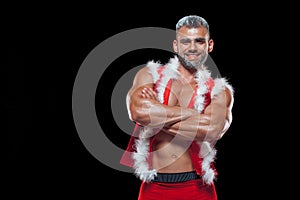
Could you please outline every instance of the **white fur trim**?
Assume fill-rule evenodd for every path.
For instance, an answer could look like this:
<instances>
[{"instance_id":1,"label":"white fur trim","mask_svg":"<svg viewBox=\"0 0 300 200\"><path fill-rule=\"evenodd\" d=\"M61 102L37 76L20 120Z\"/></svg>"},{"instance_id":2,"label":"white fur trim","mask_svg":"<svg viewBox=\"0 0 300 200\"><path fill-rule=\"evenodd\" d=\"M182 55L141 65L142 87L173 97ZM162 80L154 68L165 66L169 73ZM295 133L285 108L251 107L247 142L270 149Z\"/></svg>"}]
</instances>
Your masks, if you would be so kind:
<instances>
[{"instance_id":1,"label":"white fur trim","mask_svg":"<svg viewBox=\"0 0 300 200\"><path fill-rule=\"evenodd\" d=\"M208 91L207 90L206 84L205 84L210 77L210 72L209 72L206 70L198 70L196 76L195 81L196 79L197 85L197 93L195 101L194 107L200 114L203 111L204 107L204 102L205 98L204 94Z\"/></svg>"},{"instance_id":2,"label":"white fur trim","mask_svg":"<svg viewBox=\"0 0 300 200\"><path fill-rule=\"evenodd\" d=\"M226 86L232 93L233 95L234 91L232 87L228 82L227 79L223 78L216 78L214 81L215 84L213 88L212 87L211 98L212 98L216 95L221 91L225 89Z\"/></svg>"},{"instance_id":3,"label":"white fur trim","mask_svg":"<svg viewBox=\"0 0 300 200\"><path fill-rule=\"evenodd\" d=\"M152 74L153 80L155 83L159 78L159 74L157 70L161 65L159 62L149 61L146 66L148 67L151 74Z\"/></svg>"},{"instance_id":4,"label":"white fur trim","mask_svg":"<svg viewBox=\"0 0 300 200\"><path fill-rule=\"evenodd\" d=\"M162 78L160 81L158 86L157 87L158 99L162 104L164 100L164 92L167 86L169 80L172 79L176 79L178 75L178 70L177 70L179 66L179 62L177 57L170 59L169 63L166 64L166 68L165 69L162 73Z\"/></svg>"},{"instance_id":5,"label":"white fur trim","mask_svg":"<svg viewBox=\"0 0 300 200\"><path fill-rule=\"evenodd\" d=\"M135 139L136 145L136 151L133 155L134 163L135 174L142 180L146 182L148 182L154 179L154 176L156 176L158 172L154 169L155 170L149 170L149 165L147 161L148 155L149 157L149 135L153 135L153 130L150 128L146 127L142 127L141 130L139 139Z\"/></svg>"},{"instance_id":6,"label":"white fur trim","mask_svg":"<svg viewBox=\"0 0 300 200\"><path fill-rule=\"evenodd\" d=\"M147 161L149 154L149 137L153 135L153 129L147 127L142 127L139 137L140 138L135 140L136 144L136 151L133 155L134 163L134 167L136 176L140 178L143 181L148 182L154 179L157 174L157 170L154 169L152 170L149 169L149 165ZM177 69L179 65L178 58L177 57L170 59L170 63L166 64L166 68L163 72L162 77L158 86L157 85L158 98L161 103L163 103L163 96L169 79L176 78L178 74L178 70ZM153 77L154 82L158 81L159 78L158 67L163 66L158 62L149 61L147 65L148 68Z\"/></svg>"},{"instance_id":7,"label":"white fur trim","mask_svg":"<svg viewBox=\"0 0 300 200\"><path fill-rule=\"evenodd\" d=\"M213 169L211 169L210 164L215 161L216 151L217 153L216 149L210 146L210 143L206 142L201 142L203 143L197 143L200 145L201 149L200 155L203 159L202 164L202 171L204 172L203 179L207 184L211 184L215 178L215 173Z\"/></svg>"},{"instance_id":8,"label":"white fur trim","mask_svg":"<svg viewBox=\"0 0 300 200\"><path fill-rule=\"evenodd\" d=\"M216 149L210 146L211 145L207 142L197 142L200 147L200 149L199 156L203 158L202 163L202 170L203 174L202 178L207 184L211 184L213 181L215 177L215 173L213 169L211 169L211 163L214 162L215 157L216 153ZM203 111L204 107L205 94L207 93L207 87L206 83L211 76L211 73L205 68L198 70L196 75L197 89L197 94L194 106L195 109L200 113Z\"/></svg>"}]
</instances>

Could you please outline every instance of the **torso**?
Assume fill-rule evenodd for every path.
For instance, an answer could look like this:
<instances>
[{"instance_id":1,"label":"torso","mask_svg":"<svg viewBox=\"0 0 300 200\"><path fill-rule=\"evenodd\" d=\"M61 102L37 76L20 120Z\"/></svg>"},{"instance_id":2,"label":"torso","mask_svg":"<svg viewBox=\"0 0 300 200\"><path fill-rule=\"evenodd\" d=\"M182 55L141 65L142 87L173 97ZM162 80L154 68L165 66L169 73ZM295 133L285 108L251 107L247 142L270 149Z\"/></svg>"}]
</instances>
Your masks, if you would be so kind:
<instances>
[{"instance_id":1,"label":"torso","mask_svg":"<svg viewBox=\"0 0 300 200\"><path fill-rule=\"evenodd\" d=\"M190 157L189 150L190 141L186 141L178 136L175 137L169 134L167 134L161 131L157 133L155 137L155 141L153 144L153 159L152 163L154 168L158 170L158 172L163 173L168 173L185 172L194 170ZM196 83L193 78L190 83L184 82L180 80L173 80L170 94L169 99L168 105L173 106L178 106L182 107L187 108L190 102L196 87Z\"/></svg>"}]
</instances>

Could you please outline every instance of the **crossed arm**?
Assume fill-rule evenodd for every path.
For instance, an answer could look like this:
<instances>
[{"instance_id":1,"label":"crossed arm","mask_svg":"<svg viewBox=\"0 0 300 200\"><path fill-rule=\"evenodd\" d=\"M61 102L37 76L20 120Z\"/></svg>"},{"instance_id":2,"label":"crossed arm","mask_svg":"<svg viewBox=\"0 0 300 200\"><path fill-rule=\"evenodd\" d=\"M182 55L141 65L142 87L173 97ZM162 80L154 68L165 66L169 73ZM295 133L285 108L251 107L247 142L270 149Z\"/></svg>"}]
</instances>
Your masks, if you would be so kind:
<instances>
[{"instance_id":1,"label":"crossed arm","mask_svg":"<svg viewBox=\"0 0 300 200\"><path fill-rule=\"evenodd\" d=\"M190 139L201 141L205 141L214 142L222 137L229 127L232 121L232 115L231 111L233 102L233 97L229 89L226 88L216 96L206 108L202 114L193 109L180 107L181 106L170 106L160 103L157 99L157 95L155 91L153 91L153 83L151 74L148 73L147 68L142 68L136 75L132 87L129 91L127 97L127 107L130 119L140 124L141 125L155 128L159 128L166 133L174 135L179 134Z\"/></svg>"}]
</instances>

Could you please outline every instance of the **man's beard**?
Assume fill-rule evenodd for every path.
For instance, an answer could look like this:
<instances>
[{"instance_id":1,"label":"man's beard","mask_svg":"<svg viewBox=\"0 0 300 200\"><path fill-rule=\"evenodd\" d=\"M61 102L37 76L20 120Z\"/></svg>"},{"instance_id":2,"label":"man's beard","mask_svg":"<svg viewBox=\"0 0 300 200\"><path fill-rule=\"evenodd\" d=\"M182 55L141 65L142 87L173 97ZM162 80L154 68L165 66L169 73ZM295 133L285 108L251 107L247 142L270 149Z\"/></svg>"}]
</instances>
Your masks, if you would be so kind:
<instances>
[{"instance_id":1,"label":"man's beard","mask_svg":"<svg viewBox=\"0 0 300 200\"><path fill-rule=\"evenodd\" d=\"M182 65L187 69L198 69L202 67L202 66L205 62L205 60L202 60L202 59L195 62L192 62L187 60L183 57L178 54L177 55L179 60Z\"/></svg>"}]
</instances>

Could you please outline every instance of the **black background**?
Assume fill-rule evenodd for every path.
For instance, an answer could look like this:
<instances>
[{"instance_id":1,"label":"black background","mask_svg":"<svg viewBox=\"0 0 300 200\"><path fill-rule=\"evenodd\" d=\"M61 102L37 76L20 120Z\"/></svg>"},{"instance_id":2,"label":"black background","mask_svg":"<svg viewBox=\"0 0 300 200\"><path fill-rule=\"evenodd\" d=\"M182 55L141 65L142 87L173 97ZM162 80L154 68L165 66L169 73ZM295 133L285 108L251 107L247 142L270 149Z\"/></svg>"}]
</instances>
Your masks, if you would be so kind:
<instances>
[{"instance_id":1,"label":"black background","mask_svg":"<svg viewBox=\"0 0 300 200\"><path fill-rule=\"evenodd\" d=\"M77 71L88 54L105 39L123 31L140 27L161 27L173 29L179 18L191 14L197 14L207 19L211 28L211 35L215 42L214 51L210 54L223 76L228 77L235 90L235 101L233 111L233 123L226 135L217 144L218 151L216 164L219 174L216 184L219 200L252 198L259 195L266 196L273 194L274 188L267 190L266 185L275 184L274 170L278 165L276 158L278 152L270 147L269 140L274 133L271 126L267 125L273 109L269 105L269 97L274 95L272 82L268 81L274 70L266 67L270 65L274 54L270 56L264 52L272 52L275 47L271 28L281 23L282 18L273 18L271 14L265 15L267 7L244 5L218 5L222 12L216 11L215 5L205 5L189 8L180 5L165 9L157 5L147 5L142 8L130 8L117 11L118 6L121 10L123 5L108 6L64 5L41 5L36 9L26 9L20 5L7 7L12 11L5 15L4 35L5 58L2 62L3 79L6 86L2 97L5 101L4 110L6 115L4 140L5 154L5 190L11 197L18 196L43 199L45 197L66 197L71 198L81 196L87 199L90 197L115 199L120 196L125 199L136 199L140 182L134 175L112 169L102 164L89 153L81 142L74 125L72 113L72 90ZM113 85L123 73L135 66L143 64L151 59L160 58L165 54L159 51L149 49L133 52L124 56L110 66L102 80L97 91L96 104L100 123L109 124L112 135L111 140L118 145L125 147L128 139L113 122L109 105ZM258 91L263 87L265 92Z\"/></svg>"}]
</instances>

